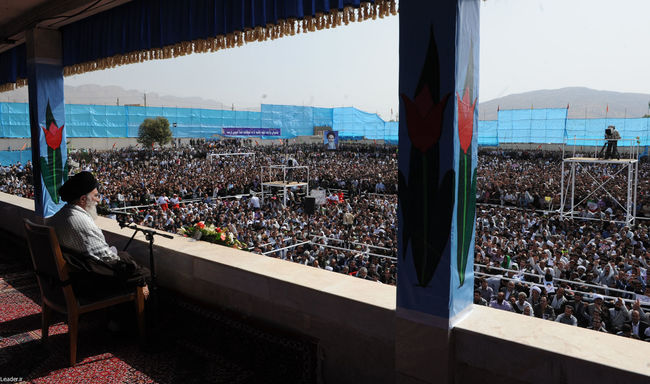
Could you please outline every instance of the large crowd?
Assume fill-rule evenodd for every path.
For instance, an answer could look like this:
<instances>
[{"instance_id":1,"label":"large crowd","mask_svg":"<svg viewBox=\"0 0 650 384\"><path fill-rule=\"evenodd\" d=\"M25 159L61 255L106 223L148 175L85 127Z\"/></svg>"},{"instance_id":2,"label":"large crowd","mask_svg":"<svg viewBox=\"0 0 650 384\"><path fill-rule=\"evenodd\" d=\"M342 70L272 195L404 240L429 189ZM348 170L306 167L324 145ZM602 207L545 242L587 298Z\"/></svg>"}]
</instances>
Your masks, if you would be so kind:
<instances>
[{"instance_id":1,"label":"large crowd","mask_svg":"<svg viewBox=\"0 0 650 384\"><path fill-rule=\"evenodd\" d=\"M627 172L619 172L621 165L583 166L576 172L575 201L584 201L576 209L576 215L589 220L569 220L554 212L560 205L561 157L560 153L490 151L479 154L475 255L475 303L544 319L650 341L650 289L647 276L650 260L649 221L641 220L650 216L650 167L646 161L640 163L638 194L636 210L638 218L634 226L625 226L623 210L615 201L625 204L627 197ZM597 187L606 182L607 192Z\"/></svg>"},{"instance_id":2,"label":"large crowd","mask_svg":"<svg viewBox=\"0 0 650 384\"><path fill-rule=\"evenodd\" d=\"M397 177L397 158L394 146L344 145L337 152L324 152L319 145L243 146L240 140L207 141L196 140L190 144L155 150L78 151L69 155L74 172L84 170L93 172L101 184L102 202L98 210L110 216L117 210L130 213L128 220L137 224L175 233L183 233L186 228L197 225L229 229L246 250L388 284L396 285ZM310 189L320 189L328 196L337 198L320 206L312 216L305 212L303 200L307 188L289 188L285 206L282 188L268 189L264 202L260 202L261 183L270 181L308 181ZM27 197L34 196L30 185L31 169L28 164L4 168L4 174L0 175L0 191ZM262 176L262 167L291 164L309 167L309 176L298 168L291 171L286 177L279 173ZM210 156L211 153L255 153L251 156Z\"/></svg>"},{"instance_id":3,"label":"large crowd","mask_svg":"<svg viewBox=\"0 0 650 384\"><path fill-rule=\"evenodd\" d=\"M561 152L523 151L504 152L500 151L483 151L479 157L477 203L484 203L542 210L557 210L561 204L562 160ZM575 174L575 189L576 215L603 220L623 220L624 213L623 208L627 200L627 169L620 165L612 164L606 166L578 163ZM650 217L650 168L647 162L642 162L638 170L638 194L636 204L637 215ZM570 204L570 192L569 183L570 169L567 165L564 170L566 199L565 204Z\"/></svg>"},{"instance_id":4,"label":"large crowd","mask_svg":"<svg viewBox=\"0 0 650 384\"><path fill-rule=\"evenodd\" d=\"M209 142L199 141L158 150L126 149L100 152L80 151L70 154L74 170L91 170L101 182L102 204L105 212L132 207L129 221L161 230L179 233L196 224L226 228L250 251L383 283L395 285L397 276L397 155L395 146L344 145L337 151L323 151L321 145L245 145L236 140ZM627 197L627 172L617 172L619 166L586 166L576 173L576 201L585 200L578 208L578 215L595 220L564 220L554 212L560 204L561 157L557 153L533 151L525 152L481 151L479 155L475 255L475 303L574 325L645 339L650 310L650 289L647 284L647 271L650 260L648 221L637 219L635 227L627 227L622 223L623 211L616 201L624 202ZM309 189L319 188L336 199L319 206L314 214L306 214L303 201L305 188L289 188L285 207L281 188L261 199L262 167L279 164L309 166ZM0 168L0 190L25 197L33 197L30 166L18 164ZM639 166L637 215L650 217L650 166L643 161ZM230 153L251 151L255 156L208 156L212 153ZM294 181L306 181L306 175L297 169L287 176ZM599 192L589 196L595 186L606 181L609 193Z\"/></svg>"}]
</instances>

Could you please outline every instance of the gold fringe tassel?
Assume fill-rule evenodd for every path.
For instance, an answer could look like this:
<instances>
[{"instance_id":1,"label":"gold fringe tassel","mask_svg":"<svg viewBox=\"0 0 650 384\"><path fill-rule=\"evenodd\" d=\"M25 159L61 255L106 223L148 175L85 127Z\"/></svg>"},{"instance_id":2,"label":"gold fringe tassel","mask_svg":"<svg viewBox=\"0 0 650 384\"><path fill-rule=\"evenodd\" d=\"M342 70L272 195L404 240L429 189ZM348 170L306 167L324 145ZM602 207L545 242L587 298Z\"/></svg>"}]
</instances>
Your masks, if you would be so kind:
<instances>
[{"instance_id":1,"label":"gold fringe tassel","mask_svg":"<svg viewBox=\"0 0 650 384\"><path fill-rule=\"evenodd\" d=\"M174 44L174 45L128 53L64 67L64 76L68 76L152 60L167 59L197 53L214 52L224 49L238 47L251 42L262 42L266 40L273 40L283 37L325 29L335 28L342 25L347 25L351 22L359 22L371 19L382 18L399 13L396 0L377 0L373 3L363 1L357 9L347 5L343 10L332 9L327 13L317 13L313 16L306 16L301 20L294 19L280 20L275 24L269 24L263 27L248 28L243 31L236 31L225 35ZM10 91L27 83L27 79L18 79L16 83L8 83L0 85L0 92Z\"/></svg>"}]
</instances>

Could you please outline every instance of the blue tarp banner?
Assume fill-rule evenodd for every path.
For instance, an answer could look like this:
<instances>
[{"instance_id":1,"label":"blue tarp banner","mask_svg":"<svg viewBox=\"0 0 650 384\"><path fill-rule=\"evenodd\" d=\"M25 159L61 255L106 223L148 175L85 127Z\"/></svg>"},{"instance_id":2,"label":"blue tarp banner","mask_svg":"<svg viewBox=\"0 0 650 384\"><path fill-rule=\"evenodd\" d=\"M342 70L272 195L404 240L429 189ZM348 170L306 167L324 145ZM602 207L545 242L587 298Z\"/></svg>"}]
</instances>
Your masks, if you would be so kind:
<instances>
[{"instance_id":1,"label":"blue tarp banner","mask_svg":"<svg viewBox=\"0 0 650 384\"><path fill-rule=\"evenodd\" d=\"M491 121L478 121L478 146L496 146L500 143L498 141L497 126L497 120Z\"/></svg>"},{"instance_id":2,"label":"blue tarp banner","mask_svg":"<svg viewBox=\"0 0 650 384\"><path fill-rule=\"evenodd\" d=\"M209 138L221 134L224 128L272 128L282 130L280 135L260 135L268 139L287 138L313 134L314 128L326 126L338 131L343 140L371 139L382 140L388 143L397 144L399 121L385 122L375 114L364 112L352 107L326 108L262 104L261 112L162 107L80 105L70 104L65 106L66 133L68 137L137 137L139 125L147 118L164 117L168 119L174 138ZM631 145L629 140L638 137L641 146L650 145L650 118L606 119L566 119L566 108L554 109L499 111L499 120L478 121L478 146L495 146L501 143L562 143L566 134L566 138L593 139L578 141L578 145L601 145L604 129L609 125L615 125L624 139L619 142L619 146ZM0 103L0 137L13 138L30 138L28 103Z\"/></svg>"},{"instance_id":3,"label":"blue tarp banner","mask_svg":"<svg viewBox=\"0 0 650 384\"><path fill-rule=\"evenodd\" d=\"M521 110L500 110L498 116L498 120L486 121L479 121L479 145L495 146L501 143L550 143L561 144L566 139L568 144L599 146L603 144L604 131L607 126L614 125L620 133L622 138L619 142L618 146L629 146L636 142L641 146L650 145L650 118L610 118L588 119L566 119L566 108L561 109Z\"/></svg>"},{"instance_id":4,"label":"blue tarp banner","mask_svg":"<svg viewBox=\"0 0 650 384\"><path fill-rule=\"evenodd\" d=\"M503 110L499 111L498 116L497 125L498 143L562 143L564 138L565 127L567 123L567 108L561 109L537 109Z\"/></svg>"},{"instance_id":5,"label":"blue tarp banner","mask_svg":"<svg viewBox=\"0 0 650 384\"><path fill-rule=\"evenodd\" d=\"M8 166L13 165L19 163L23 165L32 160L32 152L30 148L29 150L15 151L0 151L0 165L4 166Z\"/></svg>"}]
</instances>

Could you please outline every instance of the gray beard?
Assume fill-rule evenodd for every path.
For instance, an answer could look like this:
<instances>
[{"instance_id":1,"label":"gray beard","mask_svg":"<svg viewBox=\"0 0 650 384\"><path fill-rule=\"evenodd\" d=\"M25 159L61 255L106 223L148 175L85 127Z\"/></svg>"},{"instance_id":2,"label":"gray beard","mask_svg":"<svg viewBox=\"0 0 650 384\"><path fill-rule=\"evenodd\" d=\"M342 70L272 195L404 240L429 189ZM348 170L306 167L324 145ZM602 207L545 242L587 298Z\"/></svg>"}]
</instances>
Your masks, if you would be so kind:
<instances>
[{"instance_id":1,"label":"gray beard","mask_svg":"<svg viewBox=\"0 0 650 384\"><path fill-rule=\"evenodd\" d=\"M94 220L98 217L97 208L97 204L93 202L90 201L89 200L84 208L84 209L93 219Z\"/></svg>"}]
</instances>

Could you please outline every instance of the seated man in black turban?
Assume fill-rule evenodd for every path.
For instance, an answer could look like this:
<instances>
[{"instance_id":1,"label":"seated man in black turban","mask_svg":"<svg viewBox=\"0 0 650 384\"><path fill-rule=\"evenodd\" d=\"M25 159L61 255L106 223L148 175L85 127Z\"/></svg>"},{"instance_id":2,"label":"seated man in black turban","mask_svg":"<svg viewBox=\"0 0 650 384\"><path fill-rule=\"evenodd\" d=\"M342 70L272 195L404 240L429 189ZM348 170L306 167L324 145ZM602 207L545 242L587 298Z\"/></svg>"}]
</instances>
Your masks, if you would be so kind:
<instances>
[{"instance_id":1,"label":"seated man in black turban","mask_svg":"<svg viewBox=\"0 0 650 384\"><path fill-rule=\"evenodd\" d=\"M97 216L96 206L99 201L98 184L94 176L89 172L83 171L69 178L59 189L59 195L67 204L63 207L53 216L47 219L47 224L54 227L66 258L72 269L71 278L76 292L89 297L106 295L111 292L129 289L136 286L144 286L144 296L148 297L147 281L151 275L147 268L139 266L127 252L118 252L115 248L108 245L101 230L94 221ZM74 252L65 253L66 248Z\"/></svg>"}]
</instances>

